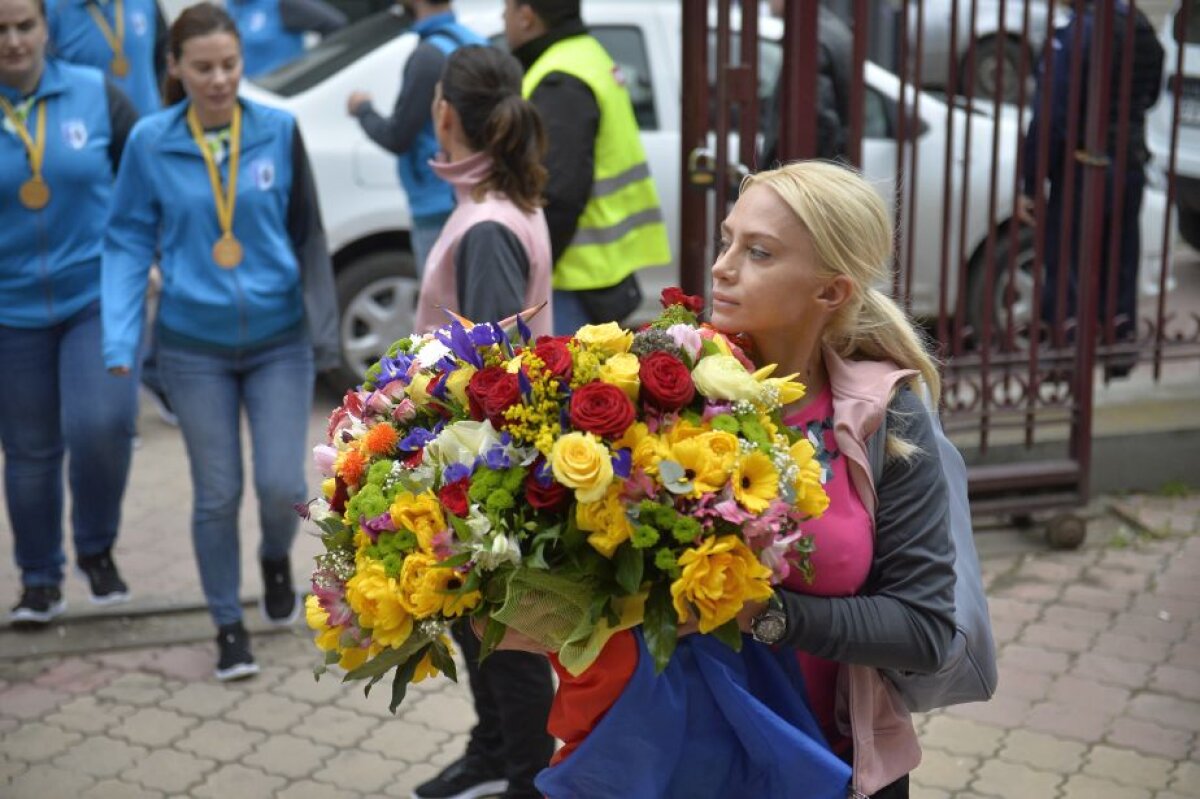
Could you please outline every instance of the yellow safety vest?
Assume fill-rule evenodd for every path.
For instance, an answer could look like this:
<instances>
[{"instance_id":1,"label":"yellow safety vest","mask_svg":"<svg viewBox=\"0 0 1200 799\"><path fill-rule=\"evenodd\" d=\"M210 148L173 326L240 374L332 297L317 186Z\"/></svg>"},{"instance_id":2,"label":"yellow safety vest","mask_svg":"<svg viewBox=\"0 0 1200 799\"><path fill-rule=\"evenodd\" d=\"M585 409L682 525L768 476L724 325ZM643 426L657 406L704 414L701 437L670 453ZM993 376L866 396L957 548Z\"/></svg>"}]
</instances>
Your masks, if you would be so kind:
<instances>
[{"instance_id":1,"label":"yellow safety vest","mask_svg":"<svg viewBox=\"0 0 1200 799\"><path fill-rule=\"evenodd\" d=\"M561 40L548 48L526 73L521 90L527 99L545 76L553 72L567 73L587 84L599 104L600 119L595 141L592 194L580 217L574 237L554 266L553 287L571 291L611 287L639 268L671 264L668 236L628 93L616 77L616 65L598 41L586 34Z\"/></svg>"}]
</instances>

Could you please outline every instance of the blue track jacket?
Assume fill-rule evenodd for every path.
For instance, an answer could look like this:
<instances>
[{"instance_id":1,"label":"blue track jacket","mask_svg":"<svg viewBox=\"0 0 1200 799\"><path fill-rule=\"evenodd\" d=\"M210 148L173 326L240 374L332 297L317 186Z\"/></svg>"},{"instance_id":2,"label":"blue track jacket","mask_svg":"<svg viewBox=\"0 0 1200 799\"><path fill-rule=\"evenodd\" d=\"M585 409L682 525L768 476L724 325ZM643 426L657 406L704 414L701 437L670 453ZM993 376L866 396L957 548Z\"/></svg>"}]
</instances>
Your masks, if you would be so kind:
<instances>
[{"instance_id":1,"label":"blue track jacket","mask_svg":"<svg viewBox=\"0 0 1200 799\"><path fill-rule=\"evenodd\" d=\"M204 160L186 125L187 101L139 121L132 131L116 182L112 214L104 245L102 279L103 349L106 367L134 365L144 317L144 290L157 245L161 247L163 285L158 312L158 325L176 337L209 346L234 349L263 343L299 325L304 315L296 243L289 234L289 208L295 175L293 157L297 134L294 118L288 113L242 99L242 142L233 231L245 250L242 263L233 270L217 266L210 253L221 232ZM324 259L324 271L328 271L328 254L322 251L313 257ZM317 220L314 197L304 200ZM223 181L227 180L228 160L219 166Z\"/></svg>"},{"instance_id":2,"label":"blue track jacket","mask_svg":"<svg viewBox=\"0 0 1200 799\"><path fill-rule=\"evenodd\" d=\"M27 124L31 138L36 136L36 100L46 99L45 146L42 174L52 193L48 204L38 211L25 208L18 200L19 187L32 175L24 143L0 114L0 325L24 328L49 327L69 317L98 299L101 247L112 194L112 184L124 143L137 115L126 97L97 70L48 58ZM25 100L9 87L0 85L0 93L16 106Z\"/></svg>"},{"instance_id":3,"label":"blue track jacket","mask_svg":"<svg viewBox=\"0 0 1200 799\"><path fill-rule=\"evenodd\" d=\"M280 8L280 0L230 0L226 5L226 9L237 24L242 40L243 50L244 72L247 77L255 77L266 73L299 57L304 51L303 32L289 30L284 26Z\"/></svg>"},{"instance_id":4,"label":"blue track jacket","mask_svg":"<svg viewBox=\"0 0 1200 799\"><path fill-rule=\"evenodd\" d=\"M99 68L130 97L140 116L152 113L162 108L159 87L160 73L164 68L166 27L156 0L122 0L125 18L124 51L130 66L129 72L124 78L113 75L110 70L113 51L89 11L88 5L96 6L115 31L115 7L111 0L47 0L47 17L52 53L63 60Z\"/></svg>"}]
</instances>

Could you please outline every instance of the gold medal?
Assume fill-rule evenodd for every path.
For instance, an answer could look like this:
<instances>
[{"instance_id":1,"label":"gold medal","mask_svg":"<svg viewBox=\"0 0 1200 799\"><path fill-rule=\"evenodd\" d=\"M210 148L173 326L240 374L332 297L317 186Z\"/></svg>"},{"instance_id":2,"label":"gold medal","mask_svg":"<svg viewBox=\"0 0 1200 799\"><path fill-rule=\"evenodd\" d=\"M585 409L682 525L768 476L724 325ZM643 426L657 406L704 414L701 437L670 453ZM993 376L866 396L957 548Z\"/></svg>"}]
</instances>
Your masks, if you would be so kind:
<instances>
[{"instance_id":1,"label":"gold medal","mask_svg":"<svg viewBox=\"0 0 1200 799\"><path fill-rule=\"evenodd\" d=\"M213 259L218 266L227 269L235 268L241 263L243 256L243 248L239 241L231 234L225 234L214 243L212 250Z\"/></svg>"},{"instance_id":2,"label":"gold medal","mask_svg":"<svg viewBox=\"0 0 1200 799\"><path fill-rule=\"evenodd\" d=\"M114 0L112 8L114 20L114 24L110 25L104 14L95 2L86 2L87 10L92 17L96 26L100 31L113 54L110 64L110 73L117 78L125 78L130 73L130 63L124 52L125 21L123 4L122 0Z\"/></svg>"},{"instance_id":3,"label":"gold medal","mask_svg":"<svg viewBox=\"0 0 1200 799\"><path fill-rule=\"evenodd\" d=\"M129 73L130 69L130 64L128 58L122 53L115 54L110 63L110 71L115 77L122 78L126 77Z\"/></svg>"},{"instance_id":4,"label":"gold medal","mask_svg":"<svg viewBox=\"0 0 1200 799\"><path fill-rule=\"evenodd\" d=\"M29 210L40 210L48 204L50 197L50 190L45 181L40 176L31 178L22 183L19 189L19 200Z\"/></svg>"}]
</instances>

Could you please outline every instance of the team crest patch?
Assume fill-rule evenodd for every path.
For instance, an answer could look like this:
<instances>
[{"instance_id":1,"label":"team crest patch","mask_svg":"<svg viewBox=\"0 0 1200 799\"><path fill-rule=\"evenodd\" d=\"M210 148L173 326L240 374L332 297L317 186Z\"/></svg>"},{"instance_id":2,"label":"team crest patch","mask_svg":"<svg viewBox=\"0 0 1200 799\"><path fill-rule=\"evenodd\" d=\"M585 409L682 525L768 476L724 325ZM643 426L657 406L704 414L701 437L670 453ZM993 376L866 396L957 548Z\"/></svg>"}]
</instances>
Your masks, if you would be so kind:
<instances>
[{"instance_id":1,"label":"team crest patch","mask_svg":"<svg viewBox=\"0 0 1200 799\"><path fill-rule=\"evenodd\" d=\"M266 14L261 11L255 11L250 17L248 24L249 30L257 32L262 30L266 27L267 19Z\"/></svg>"},{"instance_id":2,"label":"team crest patch","mask_svg":"<svg viewBox=\"0 0 1200 799\"><path fill-rule=\"evenodd\" d=\"M250 173L256 187L262 191L266 191L272 188L275 182L275 166L273 160L269 159L258 159L250 164Z\"/></svg>"},{"instance_id":3,"label":"team crest patch","mask_svg":"<svg viewBox=\"0 0 1200 799\"><path fill-rule=\"evenodd\" d=\"M130 25L136 36L141 37L145 36L149 28L148 21L146 15L139 11L135 11L130 14Z\"/></svg>"},{"instance_id":4,"label":"team crest patch","mask_svg":"<svg viewBox=\"0 0 1200 799\"><path fill-rule=\"evenodd\" d=\"M88 139L88 131L84 122L79 119L74 119L63 122L62 129L63 138L67 145L75 150L81 150L86 146Z\"/></svg>"}]
</instances>

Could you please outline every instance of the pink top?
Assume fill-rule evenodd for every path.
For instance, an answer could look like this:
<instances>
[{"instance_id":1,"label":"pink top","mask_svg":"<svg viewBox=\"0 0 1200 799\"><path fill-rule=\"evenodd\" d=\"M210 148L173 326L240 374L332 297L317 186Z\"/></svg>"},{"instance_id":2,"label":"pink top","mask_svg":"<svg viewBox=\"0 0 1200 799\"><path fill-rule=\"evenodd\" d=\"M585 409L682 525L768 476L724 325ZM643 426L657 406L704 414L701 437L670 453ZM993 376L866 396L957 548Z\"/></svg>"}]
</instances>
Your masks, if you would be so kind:
<instances>
[{"instance_id":1,"label":"pink top","mask_svg":"<svg viewBox=\"0 0 1200 799\"><path fill-rule=\"evenodd\" d=\"M847 473L845 457L839 452L833 430L833 400L831 391L827 385L808 405L783 419L788 426L804 431L816 448L817 457L823 468L822 481L830 499L829 507L821 517L803 524L802 529L813 537L815 549L812 555L814 582L808 584L796 570L784 582L785 587L799 593L823 596L849 596L858 593L866 580L873 555L873 529L870 517ZM834 751L841 753L850 750L851 740L837 731L834 719L838 663L798 651L798 659L805 678L809 701L820 725Z\"/></svg>"}]
</instances>

